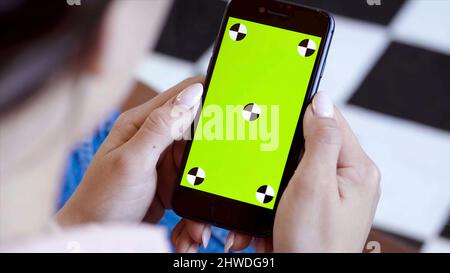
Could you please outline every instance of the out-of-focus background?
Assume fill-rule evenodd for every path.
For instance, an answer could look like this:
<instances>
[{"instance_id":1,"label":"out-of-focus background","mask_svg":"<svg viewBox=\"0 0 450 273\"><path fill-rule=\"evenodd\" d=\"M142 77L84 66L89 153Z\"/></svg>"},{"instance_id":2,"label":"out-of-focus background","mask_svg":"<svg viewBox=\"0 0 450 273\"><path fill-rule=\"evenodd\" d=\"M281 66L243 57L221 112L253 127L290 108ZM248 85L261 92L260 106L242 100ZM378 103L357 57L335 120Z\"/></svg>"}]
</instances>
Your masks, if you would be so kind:
<instances>
[{"instance_id":1,"label":"out-of-focus background","mask_svg":"<svg viewBox=\"0 0 450 273\"><path fill-rule=\"evenodd\" d=\"M382 195L374 224L378 229L404 239L414 247L423 251L450 251L450 40L450 0L382 0L378 1L356 0L337 1L333 0L294 0L299 3L322 8L333 13L336 21L336 31L320 88L329 93L345 115L364 147L382 171ZM162 91L189 76L206 73L212 46L216 37L227 2L220 0L175 0L169 13L157 44L137 72L138 78L158 91Z\"/></svg>"},{"instance_id":2,"label":"out-of-focus background","mask_svg":"<svg viewBox=\"0 0 450 273\"><path fill-rule=\"evenodd\" d=\"M322 8L333 13L336 21L336 29L320 88L329 94L348 120L365 149L382 170L382 194L375 220L375 233L371 238L381 242L382 251L450 252L450 0L292 0L299 3ZM191 76L205 74L227 2L223 0L174 0L165 20L156 46L151 48L136 73L138 80L153 88L153 95L141 94L143 98L154 95ZM221 231L214 232L219 242L226 237ZM174 222L176 216L169 214L164 221ZM77 164L72 157L68 170L73 172L72 164ZM69 173L67 180L71 177L81 177ZM101 140L105 136L96 136Z\"/></svg>"}]
</instances>

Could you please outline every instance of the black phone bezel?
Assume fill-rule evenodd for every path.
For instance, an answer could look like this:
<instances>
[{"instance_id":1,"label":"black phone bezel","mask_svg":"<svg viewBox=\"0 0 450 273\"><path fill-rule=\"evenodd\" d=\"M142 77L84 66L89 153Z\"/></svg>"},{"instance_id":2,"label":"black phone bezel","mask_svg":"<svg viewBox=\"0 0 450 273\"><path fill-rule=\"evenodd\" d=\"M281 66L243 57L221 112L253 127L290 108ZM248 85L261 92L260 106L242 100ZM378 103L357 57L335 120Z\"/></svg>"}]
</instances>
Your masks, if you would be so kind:
<instances>
[{"instance_id":1,"label":"black phone bezel","mask_svg":"<svg viewBox=\"0 0 450 273\"><path fill-rule=\"evenodd\" d=\"M186 187L180 185L191 146L192 140L187 140L176 187L172 200L173 210L180 216L202 222L208 222L220 227L237 231L259 237L266 237L271 235L276 210L280 199L299 162L304 140L303 135L302 118L306 109L317 89L322 75L328 50L334 30L334 20L330 14L322 10L285 2L269 0L233 0L229 4L223 19L219 34L216 40L204 85L204 93L202 99L202 104L204 102L225 31L229 16L233 17L321 37L322 41L317 53L316 60L301 111L285 168L282 177L279 190L272 210L213 194ZM195 130L195 122L192 127L192 134ZM264 13L260 8L264 6ZM196 119L200 118L198 113Z\"/></svg>"}]
</instances>

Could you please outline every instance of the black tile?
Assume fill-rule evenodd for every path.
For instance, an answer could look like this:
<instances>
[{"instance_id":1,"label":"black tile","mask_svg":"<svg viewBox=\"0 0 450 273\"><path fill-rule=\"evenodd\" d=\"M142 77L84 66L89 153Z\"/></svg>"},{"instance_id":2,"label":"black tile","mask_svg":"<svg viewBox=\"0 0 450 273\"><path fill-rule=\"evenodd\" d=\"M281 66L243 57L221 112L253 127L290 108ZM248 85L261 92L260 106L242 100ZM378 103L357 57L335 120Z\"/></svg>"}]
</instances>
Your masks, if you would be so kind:
<instances>
[{"instance_id":1,"label":"black tile","mask_svg":"<svg viewBox=\"0 0 450 273\"><path fill-rule=\"evenodd\" d=\"M450 239L450 214L449 216L446 224L442 230L440 235L445 238Z\"/></svg>"},{"instance_id":2,"label":"black tile","mask_svg":"<svg viewBox=\"0 0 450 273\"><path fill-rule=\"evenodd\" d=\"M176 0L173 4L159 40L156 45L155 51L193 62L198 60L202 55L213 43L219 31L221 22L226 6L226 1L210 0Z\"/></svg>"},{"instance_id":3,"label":"black tile","mask_svg":"<svg viewBox=\"0 0 450 273\"><path fill-rule=\"evenodd\" d=\"M421 123L438 128L450 131L450 56L394 42L388 48L378 62L372 69L357 91L352 96L349 103L383 113Z\"/></svg>"},{"instance_id":4,"label":"black tile","mask_svg":"<svg viewBox=\"0 0 450 273\"><path fill-rule=\"evenodd\" d=\"M333 13L357 19L365 20L385 25L388 25L401 7L404 4L405 0L380 0L382 5L369 5L367 0L291 0L291 1L306 5L323 9Z\"/></svg>"},{"instance_id":5,"label":"black tile","mask_svg":"<svg viewBox=\"0 0 450 273\"><path fill-rule=\"evenodd\" d=\"M402 242L407 244L411 247L418 250L421 249L424 244L424 242L418 239L406 236L390 230L382 229L377 227L373 229L385 235L391 236L392 237Z\"/></svg>"}]
</instances>

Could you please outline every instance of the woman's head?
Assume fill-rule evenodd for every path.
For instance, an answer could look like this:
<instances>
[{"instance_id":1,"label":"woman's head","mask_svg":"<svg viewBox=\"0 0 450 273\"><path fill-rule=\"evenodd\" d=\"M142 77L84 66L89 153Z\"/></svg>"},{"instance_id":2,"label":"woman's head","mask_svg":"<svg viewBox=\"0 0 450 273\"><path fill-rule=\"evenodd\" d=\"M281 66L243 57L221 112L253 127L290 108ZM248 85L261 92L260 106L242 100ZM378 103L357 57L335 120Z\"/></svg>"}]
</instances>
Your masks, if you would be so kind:
<instances>
[{"instance_id":1,"label":"woman's head","mask_svg":"<svg viewBox=\"0 0 450 273\"><path fill-rule=\"evenodd\" d=\"M78 8L73 8L63 1L54 1L50 4L45 4L35 1L20 1L6 0L0 7L0 21L2 26L7 26L0 38L0 58L2 62L0 66L0 114L13 109L19 104L24 102L39 91L42 91L43 87L50 77L57 71L63 69L67 70L81 64L83 62L76 62L76 57L83 59L95 45L100 24L108 2L104 0L91 1Z\"/></svg>"},{"instance_id":2,"label":"woman's head","mask_svg":"<svg viewBox=\"0 0 450 273\"><path fill-rule=\"evenodd\" d=\"M170 2L165 0L131 1L81 0L81 5L69 6L65 0L46 2L27 0L5 0L0 2L0 24L2 28L0 39L0 192L0 231L2 239L7 231L20 225L26 229L26 218L16 223L4 219L20 217L18 211L27 211L36 209L36 202L47 202L38 204L43 210L30 218L48 215L53 205L52 198L56 192L54 183L64 165L65 156L75 142L82 136L92 130L99 121L125 98L133 77L133 72L140 58L148 51L158 32L159 26ZM26 197L26 190L31 195Z\"/></svg>"}]
</instances>

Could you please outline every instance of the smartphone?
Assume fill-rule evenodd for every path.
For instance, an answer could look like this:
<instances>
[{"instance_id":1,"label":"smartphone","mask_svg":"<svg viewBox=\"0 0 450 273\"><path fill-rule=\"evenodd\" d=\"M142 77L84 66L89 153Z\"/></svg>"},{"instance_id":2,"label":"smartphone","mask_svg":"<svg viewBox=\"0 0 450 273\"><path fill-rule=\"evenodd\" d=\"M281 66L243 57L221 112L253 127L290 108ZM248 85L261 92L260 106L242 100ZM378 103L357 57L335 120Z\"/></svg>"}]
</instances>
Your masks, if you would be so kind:
<instances>
[{"instance_id":1,"label":"smartphone","mask_svg":"<svg viewBox=\"0 0 450 273\"><path fill-rule=\"evenodd\" d=\"M173 198L173 210L181 216L259 237L271 236L276 208L281 196L298 164L303 144L302 121L304 112L319 85L334 30L334 21L331 15L324 11L285 2L266 0L234 0L229 3L213 52L204 86L203 102L192 128L193 138L187 141L179 179Z\"/></svg>"}]
</instances>

